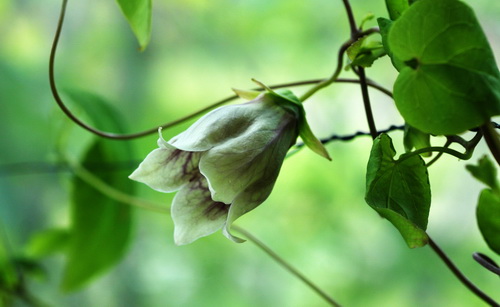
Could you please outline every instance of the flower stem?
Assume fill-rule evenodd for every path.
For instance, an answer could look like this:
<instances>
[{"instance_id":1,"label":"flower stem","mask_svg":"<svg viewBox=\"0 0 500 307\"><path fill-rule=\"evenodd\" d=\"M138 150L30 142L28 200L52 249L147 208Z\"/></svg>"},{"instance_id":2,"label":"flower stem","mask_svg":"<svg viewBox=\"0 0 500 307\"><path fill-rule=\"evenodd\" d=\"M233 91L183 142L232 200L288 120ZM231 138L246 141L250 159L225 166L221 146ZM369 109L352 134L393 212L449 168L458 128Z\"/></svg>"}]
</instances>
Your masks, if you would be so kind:
<instances>
[{"instance_id":1,"label":"flower stem","mask_svg":"<svg viewBox=\"0 0 500 307\"><path fill-rule=\"evenodd\" d=\"M259 240L243 228L233 225L232 228L246 237L247 239L253 243L279 264L292 274L298 278L308 286L332 306L340 307L341 305L334 300L327 294L321 289L306 277L277 254L266 245Z\"/></svg>"},{"instance_id":2,"label":"flower stem","mask_svg":"<svg viewBox=\"0 0 500 307\"><path fill-rule=\"evenodd\" d=\"M491 306L496 307L500 307L500 305L495 301L483 292L466 277L443 251L431 238L432 237L428 236L429 240L429 244L432 249L441 259L445 264L460 281L472 292L480 298Z\"/></svg>"}]
</instances>

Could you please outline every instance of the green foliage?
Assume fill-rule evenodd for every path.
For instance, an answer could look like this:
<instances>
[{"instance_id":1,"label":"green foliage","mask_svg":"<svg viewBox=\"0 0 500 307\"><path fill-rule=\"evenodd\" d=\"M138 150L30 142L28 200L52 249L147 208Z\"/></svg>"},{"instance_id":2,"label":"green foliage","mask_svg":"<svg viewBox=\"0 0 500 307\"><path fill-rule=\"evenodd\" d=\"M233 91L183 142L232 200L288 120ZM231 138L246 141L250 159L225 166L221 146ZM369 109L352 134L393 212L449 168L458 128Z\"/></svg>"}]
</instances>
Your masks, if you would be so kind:
<instances>
[{"instance_id":1,"label":"green foliage","mask_svg":"<svg viewBox=\"0 0 500 307\"><path fill-rule=\"evenodd\" d=\"M478 165L467 165L466 167L474 177L490 187L481 191L476 212L477 222L480 230L486 242L491 249L500 255L500 186L497 177L497 172L493 163L489 160L487 156L480 159Z\"/></svg>"},{"instance_id":2,"label":"green foliage","mask_svg":"<svg viewBox=\"0 0 500 307\"><path fill-rule=\"evenodd\" d=\"M413 148L417 149L426 148L431 146L430 139L430 134L421 131L409 125L405 125L404 136L404 141L405 151L410 152ZM433 153L429 152L427 153L423 153L422 156L429 157Z\"/></svg>"},{"instance_id":3,"label":"green foliage","mask_svg":"<svg viewBox=\"0 0 500 307\"><path fill-rule=\"evenodd\" d=\"M467 165L466 167L469 172L477 179L485 184L495 191L500 191L500 187L497 178L497 172L495 166L487 156L484 156L479 160L478 165Z\"/></svg>"},{"instance_id":4,"label":"green foliage","mask_svg":"<svg viewBox=\"0 0 500 307\"><path fill-rule=\"evenodd\" d=\"M107 197L97 190L91 185L76 176L73 181L71 220L72 224L68 246L68 260L62 284L63 290L74 290L80 287L94 276L115 264L122 256L127 246L131 228L131 208ZM84 160L83 167L92 170L102 180L113 186L132 192L134 187L132 183L119 172L109 172L102 168L102 163L106 161L110 162L115 161L116 157L123 157L127 155L127 148L119 145L127 145L123 143L115 143L111 146L109 142L99 140L94 143L89 150Z\"/></svg>"},{"instance_id":5,"label":"green foliage","mask_svg":"<svg viewBox=\"0 0 500 307\"><path fill-rule=\"evenodd\" d=\"M161 52L139 60L120 50L114 50L111 57L119 61L126 57L127 64L116 70L106 70L114 84L96 82L94 76L102 61L76 57L83 68L76 77L97 92L110 92L144 103L119 106L134 117L135 127L149 127L172 119L193 107L188 101L196 101L196 108L221 87L228 90L231 85L219 81L228 78L233 82L234 67L238 67L238 76L272 74L261 78L310 73L331 59L339 37L353 43L346 51L349 61L346 72L360 73L359 67L369 67L386 53L400 74L395 85L395 101L407 124L403 141L406 152L397 159L391 138L384 134L374 140L366 176L366 201L376 212L394 225L411 248L427 245L426 229L431 200L427 169L423 159L429 155L410 151L431 146L430 137L436 134L456 134L486 122L499 111L499 75L490 48L472 11L461 2L450 0L385 0L390 19L378 18L382 44L376 35L366 36L363 28L373 15L354 25L349 34L337 32L341 27L336 18L313 18L332 13L317 7L331 3L259 2L259 9L251 9L249 2L239 3L233 7L243 13L219 16L218 11L232 2L208 4L198 1L175 1L164 6L168 22L180 27L163 34L161 44L174 44L165 57ZM356 167L365 147L353 152L328 144L334 158L331 164L298 156L286 161L285 174L277 182L277 191L265 202L274 203L261 209L276 223L269 223L258 213L238 222L265 234L267 240L287 244L283 237L293 237L307 244L308 252L334 255L340 246L323 242L346 237L345 233L361 233L360 249L342 251L351 266L342 266L355 281L381 282L393 292L372 290L361 283L342 294L350 304L396 306L410 291L419 297L418 304L470 305L466 295L449 289L445 283L448 274L440 274L425 250L412 252L420 261L399 256L388 263L387 246L395 256L408 253L376 232L374 221L363 217L364 211L353 212L354 206L336 206L337 203L357 203L363 174ZM126 179L129 170L122 172L109 165L136 159L129 148L140 143L99 140L67 125L61 131L67 135L82 135L67 142L64 156L73 168L69 229L50 228L32 236L20 257L0 241L0 303L14 304L29 297L26 287L32 287L32 277L41 275L42 258L61 251L68 255L62 288L76 290L118 263L126 250L131 232L132 212L134 184ZM300 304L267 284L260 274L246 274L255 256L249 243L234 247L214 238L207 238L182 249L163 244L165 219L153 221L149 218L145 223L148 239L138 241L136 247L148 266L137 266L136 261L127 261L110 277L119 279L110 290L105 279L99 281L87 292L65 296L62 300L84 297L93 305L102 305L103 293L112 293L113 300L104 299L108 305L158 305L217 305L222 301L232 305L279 305ZM8 123L1 130L33 160L55 155L52 149L39 149L47 143L43 104L32 105L35 100L50 102L12 84L34 84L21 73L37 59L25 49L36 35L30 32L31 21L10 13L10 7L21 6L13 0L7 0L3 7L10 21L0 23L6 26L19 23L11 39L0 52L0 76L7 74L0 87L15 112L0 112L0 121ZM471 173L490 187L480 193L477 210L477 221L485 241L498 255L500 247L500 190L494 165L484 157L477 166L467 166ZM42 189L29 184L31 196L24 206L7 206L8 213L17 210L36 222L26 236L60 218L61 202L67 201L67 194L62 192L60 203L47 186L59 188L60 181L69 177L50 174L58 183L44 182ZM103 98L85 92L71 91L67 94L77 105L77 117L100 130L123 133L122 121ZM151 0L116 0L143 50L148 45L151 33ZM303 141L323 157L330 157L323 145L336 138L316 139L307 123L301 103L288 91L276 91L287 103L298 103L304 124L300 130ZM465 155L451 148L435 147L431 149L469 159L482 135L479 131L470 142L456 135L446 139L464 147ZM391 80L387 69L369 71L368 85L391 94L375 82ZM107 53L91 40L76 49L83 54ZM158 262L168 272L175 271L175 278L167 278L162 274L146 274ZM331 113L328 122L347 127L352 118ZM470 253L470 238L463 238L463 244L449 248L456 253ZM344 63L340 63L332 77L319 84L317 90L334 84ZM357 268L366 264L362 250L370 251L371 275ZM262 294L245 303L240 292L248 293L248 286ZM385 3L367 1L362 7L369 12ZM415 284L394 278L393 273L403 271ZM95 38L95 31L122 39L98 26L87 37ZM205 185L200 203L210 199L212 190ZM201 208L192 199L195 195L189 190L186 205ZM427 285L429 271L436 272L433 280L439 287ZM293 12L304 19L283 24ZM457 226L438 216L436 222L451 228ZM256 98L260 92L240 91L241 96ZM239 284L246 287L229 292L220 290ZM138 279L120 279L122 270ZM6 190L15 190L19 186L14 178ZM26 239L15 234L13 247ZM221 166L214 163L212 171L220 176ZM335 287L337 282L327 277L325 285ZM49 279L39 288L53 289ZM148 292L148 298L129 292L132 287L136 293ZM281 250L295 256L294 250L285 246ZM275 274L271 284L283 286ZM372 91L363 96L366 108ZM18 162L17 152L6 163ZM42 84L38 93L46 93L46 83ZM293 226L276 231L280 224ZM235 268L233 259L244 259ZM453 182L446 182L453 196ZM280 65L268 66L267 58ZM391 264L392 270L376 271ZM51 259L57 265L66 258ZM452 204L452 214L461 214ZM146 71L137 69L153 63ZM332 94L332 100L346 101ZM22 121L11 114L23 114ZM495 285L481 284L495 291ZM443 296L436 304L436 292ZM235 185L222 176L220 181ZM57 173L67 167L57 165ZM308 57L317 50L323 54ZM294 65L298 58L305 65ZM215 282L207 286L206 277ZM104 61L114 68L117 63ZM186 216L199 226L193 216ZM246 148L240 154L247 158ZM234 275L234 268L243 273ZM221 120L235 116L230 113ZM238 180L251 174L243 173Z\"/></svg>"},{"instance_id":6,"label":"green foliage","mask_svg":"<svg viewBox=\"0 0 500 307\"><path fill-rule=\"evenodd\" d=\"M386 0L386 6L391 20L395 20L401 16L401 15L409 6L408 0Z\"/></svg>"},{"instance_id":7,"label":"green foliage","mask_svg":"<svg viewBox=\"0 0 500 307\"><path fill-rule=\"evenodd\" d=\"M420 247L427 244L427 236L426 231L431 199L431 195L427 169L422 158L418 155L405 154L397 160L393 160L396 153L389 135L381 134L374 142L368 163L366 179L366 192L365 199L368 204L383 217L389 220L399 231L410 248Z\"/></svg>"},{"instance_id":8,"label":"green foliage","mask_svg":"<svg viewBox=\"0 0 500 307\"><path fill-rule=\"evenodd\" d=\"M380 33L382 38L382 43L386 52L386 53L391 59L391 61L394 67L399 71L404 67L404 63L399 59L393 56L393 55L392 51L388 42L388 37L389 31L393 23L394 22L390 20L385 18L378 18L377 21L378 24L380 29Z\"/></svg>"},{"instance_id":9,"label":"green foliage","mask_svg":"<svg viewBox=\"0 0 500 307\"><path fill-rule=\"evenodd\" d=\"M347 54L350 61L349 66L361 66L366 68L371 67L374 62L378 59L386 55L386 52L382 44L379 40L371 40L369 36L364 36L358 40L347 49Z\"/></svg>"},{"instance_id":10,"label":"green foliage","mask_svg":"<svg viewBox=\"0 0 500 307\"><path fill-rule=\"evenodd\" d=\"M59 228L53 228L35 234L30 240L27 244L25 250L25 256L32 258L42 258L50 255L57 252L63 252L67 245L70 236L68 230Z\"/></svg>"},{"instance_id":11,"label":"green foliage","mask_svg":"<svg viewBox=\"0 0 500 307\"><path fill-rule=\"evenodd\" d=\"M4 236L0 236L0 304L10 302L11 294L14 290L19 281L17 273L13 262L12 255L11 255L6 242Z\"/></svg>"},{"instance_id":12,"label":"green foliage","mask_svg":"<svg viewBox=\"0 0 500 307\"><path fill-rule=\"evenodd\" d=\"M109 268L121 259L126 249L130 235L132 219L130 206L109 198L96 189L92 184L76 176L73 179L71 211L71 226L67 249L68 260L61 288L68 291L77 289L83 285L98 274ZM116 188L126 191L130 194L134 194L134 185L127 177L124 172L111 171L105 168L107 164L122 160L130 160L132 156L129 143L99 139L93 142L83 158L82 167L93 172L97 178ZM117 112L111 108L102 98L85 92L69 91L71 99L86 110L88 115L97 126L115 131L123 131Z\"/></svg>"},{"instance_id":13,"label":"green foliage","mask_svg":"<svg viewBox=\"0 0 500 307\"><path fill-rule=\"evenodd\" d=\"M117 4L118 3L123 13L131 27L139 43L141 50L144 50L147 46L150 40L151 32L151 20L152 0L117 0Z\"/></svg>"},{"instance_id":14,"label":"green foliage","mask_svg":"<svg viewBox=\"0 0 500 307\"><path fill-rule=\"evenodd\" d=\"M401 71L394 85L394 98L399 111L407 122L421 131L438 135L456 134L483 124L492 116L500 113L500 74L488 42L472 10L464 3L454 0L421 0L412 5L391 26L386 41L386 46L389 50L394 62L403 62L405 67L395 66Z\"/></svg>"}]
</instances>

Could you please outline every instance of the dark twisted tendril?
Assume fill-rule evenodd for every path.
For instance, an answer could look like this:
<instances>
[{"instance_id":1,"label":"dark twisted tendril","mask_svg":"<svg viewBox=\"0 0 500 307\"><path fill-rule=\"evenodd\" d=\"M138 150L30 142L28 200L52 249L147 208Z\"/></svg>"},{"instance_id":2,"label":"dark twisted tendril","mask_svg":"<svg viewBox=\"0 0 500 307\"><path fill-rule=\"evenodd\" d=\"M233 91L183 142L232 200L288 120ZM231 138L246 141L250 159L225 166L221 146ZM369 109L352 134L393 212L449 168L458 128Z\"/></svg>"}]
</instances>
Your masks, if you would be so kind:
<instances>
[{"instance_id":1,"label":"dark twisted tendril","mask_svg":"<svg viewBox=\"0 0 500 307\"><path fill-rule=\"evenodd\" d=\"M482 253L476 252L477 253L473 253L473 259L475 260L481 265L488 270L499 276L500 276L500 268L497 263L496 263L490 258Z\"/></svg>"}]
</instances>

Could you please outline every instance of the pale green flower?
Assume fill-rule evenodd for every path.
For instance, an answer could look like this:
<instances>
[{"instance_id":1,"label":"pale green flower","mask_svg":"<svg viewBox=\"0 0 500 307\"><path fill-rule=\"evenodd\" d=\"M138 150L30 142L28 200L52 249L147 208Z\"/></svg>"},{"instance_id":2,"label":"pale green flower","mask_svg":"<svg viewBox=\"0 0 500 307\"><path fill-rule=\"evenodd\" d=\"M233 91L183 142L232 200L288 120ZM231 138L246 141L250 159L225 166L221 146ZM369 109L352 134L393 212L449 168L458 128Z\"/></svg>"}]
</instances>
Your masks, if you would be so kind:
<instances>
[{"instance_id":1,"label":"pale green flower","mask_svg":"<svg viewBox=\"0 0 500 307\"><path fill-rule=\"evenodd\" d=\"M273 187L288 149L295 143L298 136L301 114L301 105L273 92L262 93L253 100L244 104L221 107L205 115L183 132L167 142L160 136L158 143L159 148L152 151L130 176L131 179L142 182L161 192L171 192L178 191L173 201L171 209L172 217L175 225L174 238L177 245L187 244L201 237L206 236L222 228L225 236L236 242L244 241L230 233L230 227L234 220L258 206L267 199Z\"/></svg>"}]
</instances>

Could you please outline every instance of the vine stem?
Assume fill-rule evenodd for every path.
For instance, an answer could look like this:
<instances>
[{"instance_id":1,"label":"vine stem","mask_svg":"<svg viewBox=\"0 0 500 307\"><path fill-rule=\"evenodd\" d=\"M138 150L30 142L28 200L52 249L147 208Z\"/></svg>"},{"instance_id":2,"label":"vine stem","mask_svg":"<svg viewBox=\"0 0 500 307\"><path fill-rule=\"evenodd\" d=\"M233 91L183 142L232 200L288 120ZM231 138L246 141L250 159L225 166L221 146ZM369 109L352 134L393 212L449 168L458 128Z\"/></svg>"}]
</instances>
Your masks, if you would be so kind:
<instances>
[{"instance_id":1,"label":"vine stem","mask_svg":"<svg viewBox=\"0 0 500 307\"><path fill-rule=\"evenodd\" d=\"M433 250L461 282L470 290L483 300L492 306L500 306L492 299L479 289L463 275L463 274L453 263L449 258L433 240L429 236L429 244ZM357 71L360 81L362 94L368 123L371 135L374 140L377 136L377 132L370 103L367 87L365 71L363 67L358 67ZM488 145L500 165L500 142L496 133L489 122L488 124L482 127L483 133L489 133L491 137ZM351 31L351 40L356 39L359 35L360 30L358 30L356 24L349 0L343 0L346 10ZM418 154L430 150L448 153L458 157L468 159L472 155L472 151L468 150L463 154L445 147L440 148L435 147L425 148L411 153ZM403 155L402 159L406 159Z\"/></svg>"},{"instance_id":2,"label":"vine stem","mask_svg":"<svg viewBox=\"0 0 500 307\"><path fill-rule=\"evenodd\" d=\"M372 139L376 138L378 134L374 119L369 96L368 89L367 81L365 71L363 67L359 67L358 69L359 77L361 88L363 100L365 112L369 128L369 129Z\"/></svg>"},{"instance_id":3,"label":"vine stem","mask_svg":"<svg viewBox=\"0 0 500 307\"><path fill-rule=\"evenodd\" d=\"M343 0L344 5L348 19L351 33L351 37L353 38L357 36L359 31L357 28L355 19L352 8L350 4L349 0Z\"/></svg>"},{"instance_id":4,"label":"vine stem","mask_svg":"<svg viewBox=\"0 0 500 307\"><path fill-rule=\"evenodd\" d=\"M243 228L233 225L232 228L246 237L250 241L253 243L274 260L282 266L288 271L302 281L327 302L332 306L340 307L341 305L338 303L327 294L315 284L306 277L282 258L275 252L262 242Z\"/></svg>"},{"instance_id":5,"label":"vine stem","mask_svg":"<svg viewBox=\"0 0 500 307\"><path fill-rule=\"evenodd\" d=\"M427 147L416 150L408 153L402 154L398 161L401 162L413 156L419 155L423 153L433 152L446 153L456 157L462 160L466 160L470 159L472 155L472 151L467 151L464 153L459 152L453 149L447 147L431 146L432 147Z\"/></svg>"},{"instance_id":6,"label":"vine stem","mask_svg":"<svg viewBox=\"0 0 500 307\"><path fill-rule=\"evenodd\" d=\"M51 91L56 102L65 115L75 123L84 129L96 135L104 138L120 140L126 140L133 139L156 133L159 129L156 127L140 132L129 134L119 134L102 131L95 128L85 123L70 111L62 99L57 89L54 70L55 70L55 57L64 22L68 0L63 0L56 31L50 53L49 62L49 82ZM238 97L235 95L216 102L200 110L174 121L162 125L161 127L166 128L174 126L187 120L195 117L205 112L230 101Z\"/></svg>"},{"instance_id":7,"label":"vine stem","mask_svg":"<svg viewBox=\"0 0 500 307\"><path fill-rule=\"evenodd\" d=\"M168 214L170 213L169 209L157 203L134 197L116 189L106 183L94 175L89 171L77 163L76 162L72 162L66 159L70 167L76 176L85 182L90 185L103 194L114 200L140 208L146 210L164 214Z\"/></svg>"},{"instance_id":8,"label":"vine stem","mask_svg":"<svg viewBox=\"0 0 500 307\"><path fill-rule=\"evenodd\" d=\"M490 150L490 151L499 165L500 165L500 141L499 136L495 130L492 123L488 121L487 123L482 126L481 127L481 131Z\"/></svg>"},{"instance_id":9,"label":"vine stem","mask_svg":"<svg viewBox=\"0 0 500 307\"><path fill-rule=\"evenodd\" d=\"M372 110L369 95L366 74L363 66L359 66L354 71L358 74L360 82L362 95L364 106L366 116L369 128L370 133L373 141L378 135ZM351 41L355 41L363 36L361 29L358 29L357 24L355 20L354 14L351 6L349 0L343 0L344 5L348 19L351 33Z\"/></svg>"},{"instance_id":10,"label":"vine stem","mask_svg":"<svg viewBox=\"0 0 500 307\"><path fill-rule=\"evenodd\" d=\"M432 249L441 259L454 275L472 292L480 298L491 306L496 307L500 307L500 305L495 301L483 292L466 277L451 260L436 243L432 240L430 236L428 236L429 245Z\"/></svg>"},{"instance_id":11,"label":"vine stem","mask_svg":"<svg viewBox=\"0 0 500 307\"><path fill-rule=\"evenodd\" d=\"M50 89L57 104L66 116L75 123L84 129L96 135L104 138L120 140L128 140L138 138L152 134L157 133L158 127L151 128L140 132L128 134L119 134L102 131L95 128L85 123L76 116L71 111L66 105L60 95L55 82L55 61L56 53L60 38L64 22L68 0L62 0L62 4L59 18L55 34L50 53L49 62L49 77ZM346 45L344 50L339 55L340 60L337 69L336 75L329 79L318 79L299 81L268 86L273 89L314 84L321 84L318 88L312 91L310 95L320 89L334 82L345 83L359 83L359 81L354 79L336 79L341 72L342 55L352 42L349 42L349 45ZM159 127L166 129L196 117L204 113L238 98L238 95L232 95L211 104L199 110L173 121L164 124ZM368 85L375 88L392 97L392 93L375 82L368 82ZM366 35L375 30L367 30ZM252 90L263 90L260 88L255 88Z\"/></svg>"},{"instance_id":12,"label":"vine stem","mask_svg":"<svg viewBox=\"0 0 500 307\"><path fill-rule=\"evenodd\" d=\"M76 176L102 193L110 198L132 206L147 210L165 214L171 213L168 209L154 203L137 198L115 189L104 182L76 163L69 162ZM293 275L303 282L332 306L341 307L341 306L320 288L296 269L288 263L275 252L243 228L233 225L232 228L244 235L247 239L253 243Z\"/></svg>"},{"instance_id":13,"label":"vine stem","mask_svg":"<svg viewBox=\"0 0 500 307\"><path fill-rule=\"evenodd\" d=\"M338 61L337 66L334 72L331 77L322 81L308 91L299 98L300 101L303 102L313 95L318 91L321 89L326 87L333 83L337 79L340 74L342 69L343 57L345 52L353 42L352 40L349 40L342 44L338 52L337 61Z\"/></svg>"}]
</instances>

